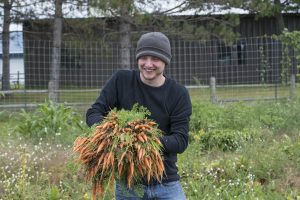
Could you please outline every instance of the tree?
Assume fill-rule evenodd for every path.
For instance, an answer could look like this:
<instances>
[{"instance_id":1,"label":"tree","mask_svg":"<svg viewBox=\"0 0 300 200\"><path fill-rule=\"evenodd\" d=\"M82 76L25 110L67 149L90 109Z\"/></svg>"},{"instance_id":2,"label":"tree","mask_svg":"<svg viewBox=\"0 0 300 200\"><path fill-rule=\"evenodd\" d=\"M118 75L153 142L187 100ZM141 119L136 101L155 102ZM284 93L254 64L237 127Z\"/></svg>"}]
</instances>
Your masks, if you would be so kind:
<instances>
[{"instance_id":1,"label":"tree","mask_svg":"<svg viewBox=\"0 0 300 200\"><path fill-rule=\"evenodd\" d=\"M295 12L299 13L300 6L299 1L299 0L254 0L249 1L250 0L243 2L242 7L244 8L255 14L257 18L264 17L275 17L276 21L276 34L281 34L286 27L283 18L282 14L284 13L291 12Z\"/></svg>"},{"instance_id":2,"label":"tree","mask_svg":"<svg viewBox=\"0 0 300 200\"><path fill-rule=\"evenodd\" d=\"M120 19L120 28L119 30L121 35L120 39L121 53L121 64L122 68L129 69L130 67L130 56L131 40L130 36L131 28L131 22L130 13L127 11L130 11L130 9L128 9L128 4L125 2L120 1L122 2L120 6L120 15L122 16Z\"/></svg>"},{"instance_id":3,"label":"tree","mask_svg":"<svg viewBox=\"0 0 300 200\"><path fill-rule=\"evenodd\" d=\"M2 30L2 40L3 56L3 60L2 83L2 90L9 90L10 88L10 51L9 47L10 41L10 35L9 28L11 23L17 23L21 21L27 19L34 18L36 17L35 10L36 5L40 2L45 2L42 0L32 0L28 1L20 0L0 0L0 10L1 8L3 12L3 16L1 12L3 29Z\"/></svg>"},{"instance_id":4,"label":"tree","mask_svg":"<svg viewBox=\"0 0 300 200\"><path fill-rule=\"evenodd\" d=\"M120 38L119 36L120 46L121 67L125 69L129 69L131 65L130 62L131 36L132 26L133 25L135 20L135 16L137 12L136 2L144 2L144 0L140 0L136 1L132 0L112 0L114 1L108 0L99 1L95 0L90 0L90 9L94 9L101 13L105 16L109 16L118 18L120 23L119 26L119 32Z\"/></svg>"},{"instance_id":5,"label":"tree","mask_svg":"<svg viewBox=\"0 0 300 200\"><path fill-rule=\"evenodd\" d=\"M4 0L3 3L4 12L3 21L2 41L3 55L3 63L2 82L2 90L9 90L10 88L10 72L9 53L9 41L10 43L9 34L9 28L11 21L10 15L13 1L10 2L9 0Z\"/></svg>"},{"instance_id":6,"label":"tree","mask_svg":"<svg viewBox=\"0 0 300 200\"><path fill-rule=\"evenodd\" d=\"M212 16L211 18L206 16L202 18L198 16L195 17L197 13L208 8L204 1L187 1L179 0L165 1L163 2L155 0L104 0L100 1L94 0L90 0L90 9L109 17L116 17L119 21L119 34L120 48L121 66L124 68L130 68L130 54L131 44L134 39L136 39L133 34L136 27L138 30L144 29L145 31L156 30L163 31L176 36L185 38L189 37L196 38L209 38L213 34L217 37L227 38L229 37L233 38L235 36L232 31L227 31L228 27L232 28L240 22L237 19L234 15L229 15L221 19ZM195 22L202 20L210 21L210 19L214 19L208 26L204 28L201 26L195 26ZM194 15L185 17L183 16L177 17L178 14L192 9L195 10Z\"/></svg>"},{"instance_id":7,"label":"tree","mask_svg":"<svg viewBox=\"0 0 300 200\"><path fill-rule=\"evenodd\" d=\"M167 8L163 6L158 6L154 12L148 14L148 16L150 23L156 23L160 25L158 27L165 30L177 38L192 39L216 39L214 38L226 39L229 41L235 40L238 35L233 29L240 23L239 19L239 15L236 9L239 8L241 12L245 10L240 9L241 1L237 0L214 0L210 1L202 0L189 0L185 1L181 0L170 0L169 3L174 5ZM232 8L236 8L233 13Z\"/></svg>"},{"instance_id":8,"label":"tree","mask_svg":"<svg viewBox=\"0 0 300 200\"><path fill-rule=\"evenodd\" d=\"M58 102L59 100L59 92L58 92L60 88L59 84L60 80L61 55L62 36L63 24L63 19L64 15L63 10L63 4L69 5L67 11L71 11L74 9L74 5L77 8L85 6L86 0L82 0L72 1L69 2L65 0L54 0L54 6L55 10L53 28L53 43L52 54L49 83L48 87L49 93L49 99L54 102Z\"/></svg>"},{"instance_id":9,"label":"tree","mask_svg":"<svg viewBox=\"0 0 300 200\"><path fill-rule=\"evenodd\" d=\"M62 38L63 16L63 2L69 5L66 10L69 12L84 5L88 0L82 0L72 1L68 2L64 0L32 0L28 1L20 0L0 0L0 6L4 11L3 20L2 42L3 44L3 63L2 90L10 90L10 76L9 39L9 27L12 22L17 22L22 20L35 18L46 17L53 17L52 13L54 12L53 34L53 43L52 60L50 72L49 91L49 98L53 101L57 102L58 100L59 81L60 75L60 68L61 46Z\"/></svg>"},{"instance_id":10,"label":"tree","mask_svg":"<svg viewBox=\"0 0 300 200\"><path fill-rule=\"evenodd\" d=\"M53 101L54 102L58 102L58 93L59 87L60 73L61 53L62 32L62 21L63 15L62 10L63 0L55 0L55 11L53 29L53 42L52 55L52 59L50 73L50 77L48 89L49 89L49 99Z\"/></svg>"}]
</instances>

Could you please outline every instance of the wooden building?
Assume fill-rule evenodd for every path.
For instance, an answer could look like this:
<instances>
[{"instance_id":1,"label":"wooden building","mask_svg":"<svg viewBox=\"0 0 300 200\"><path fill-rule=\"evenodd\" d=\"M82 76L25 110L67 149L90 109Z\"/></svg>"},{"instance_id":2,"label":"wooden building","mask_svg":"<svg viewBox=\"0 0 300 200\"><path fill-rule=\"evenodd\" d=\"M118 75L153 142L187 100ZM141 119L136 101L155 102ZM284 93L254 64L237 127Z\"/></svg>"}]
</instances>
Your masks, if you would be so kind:
<instances>
[{"instance_id":1,"label":"wooden building","mask_svg":"<svg viewBox=\"0 0 300 200\"><path fill-rule=\"evenodd\" d=\"M255 19L255 15L240 15L240 24L233 29L240 35L235 41L228 43L226 41L217 39L201 40L191 38L187 39L183 39L173 34L166 33L170 38L172 49L172 61L166 72L170 76L174 77L179 82L187 86L192 86L200 83L205 85L209 84L210 77L214 76L217 80L217 84L222 85L271 83L280 82L282 47L280 43L270 37L276 32L276 22L274 18L267 18ZM62 88L93 88L102 87L105 82L115 70L122 68L120 65L120 47L118 43L118 19L108 19L96 21L87 21L88 29L80 28L75 30L71 24L78 23L78 19L65 21L61 60L60 83ZM52 46L51 37L51 22L48 20L41 20L37 21L25 21L23 29L24 33L25 85L28 88L47 88L49 79ZM283 16L286 26L289 31L300 30L300 14L284 14ZM136 41L142 30L136 29L133 35L133 39L131 49L131 58L132 68L136 68L135 55L135 49ZM80 40L73 36L74 32L80 33Z\"/></svg>"}]
</instances>

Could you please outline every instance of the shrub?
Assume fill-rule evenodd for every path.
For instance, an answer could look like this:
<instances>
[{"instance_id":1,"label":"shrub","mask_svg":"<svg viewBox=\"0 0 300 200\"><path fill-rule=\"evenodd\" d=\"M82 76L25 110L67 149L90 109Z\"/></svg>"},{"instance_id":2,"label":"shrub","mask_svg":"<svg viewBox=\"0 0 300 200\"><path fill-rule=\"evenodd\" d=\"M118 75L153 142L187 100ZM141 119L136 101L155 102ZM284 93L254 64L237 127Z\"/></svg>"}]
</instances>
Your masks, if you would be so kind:
<instances>
[{"instance_id":1,"label":"shrub","mask_svg":"<svg viewBox=\"0 0 300 200\"><path fill-rule=\"evenodd\" d=\"M193 114L191 118L190 127L191 132L196 132L202 129L208 131L212 129L228 129L241 130L252 127L257 126L257 119L253 108L243 103L236 103L220 105L216 105L209 103L203 102L205 103L193 103Z\"/></svg>"},{"instance_id":2,"label":"shrub","mask_svg":"<svg viewBox=\"0 0 300 200\"><path fill-rule=\"evenodd\" d=\"M254 129L245 129L241 130L227 129L213 129L213 130L206 132L200 132L200 136L199 141L203 150L209 150L215 148L217 148L223 151L233 151L238 149L244 146L246 143L251 142L254 138L258 136L257 131Z\"/></svg>"},{"instance_id":3,"label":"shrub","mask_svg":"<svg viewBox=\"0 0 300 200\"><path fill-rule=\"evenodd\" d=\"M300 122L299 124L300 118L300 105L299 107L300 102L299 100L297 101L275 102L258 104L255 108L254 107L257 116L262 126L276 131L282 131L289 132L293 130L299 130L300 126Z\"/></svg>"},{"instance_id":4,"label":"shrub","mask_svg":"<svg viewBox=\"0 0 300 200\"><path fill-rule=\"evenodd\" d=\"M197 132L202 129L206 131L212 128L220 127L219 126L219 124L222 118L221 115L222 115L222 111L221 106L217 106L212 104L208 102L198 102L192 104L193 113L191 117L190 124L190 131L193 132Z\"/></svg>"},{"instance_id":5,"label":"shrub","mask_svg":"<svg viewBox=\"0 0 300 200\"><path fill-rule=\"evenodd\" d=\"M63 104L58 104L51 102L47 102L42 104L33 112L27 112L23 110L20 116L20 122L16 128L16 132L20 134L26 138L38 139L42 138L51 139L57 139L63 141L73 141L74 136L78 133L78 130L86 129L86 125L80 119L82 117L71 108L66 106ZM68 140L71 136L72 139Z\"/></svg>"},{"instance_id":6,"label":"shrub","mask_svg":"<svg viewBox=\"0 0 300 200\"><path fill-rule=\"evenodd\" d=\"M222 117L220 120L220 127L218 128L231 129L238 130L242 131L247 128L257 127L257 121L258 121L254 111L253 106L244 103L238 102L239 103L234 103L224 106L222 113Z\"/></svg>"}]
</instances>

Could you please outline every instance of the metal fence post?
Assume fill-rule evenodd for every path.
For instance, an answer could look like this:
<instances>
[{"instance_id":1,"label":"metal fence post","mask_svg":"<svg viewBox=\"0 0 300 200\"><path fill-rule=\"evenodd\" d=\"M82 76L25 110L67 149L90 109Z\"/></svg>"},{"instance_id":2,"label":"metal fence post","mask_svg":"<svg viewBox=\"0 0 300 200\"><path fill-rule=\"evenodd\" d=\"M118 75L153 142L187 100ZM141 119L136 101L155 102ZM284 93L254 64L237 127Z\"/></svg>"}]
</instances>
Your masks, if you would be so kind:
<instances>
[{"instance_id":1,"label":"metal fence post","mask_svg":"<svg viewBox=\"0 0 300 200\"><path fill-rule=\"evenodd\" d=\"M210 93L211 101L214 105L215 104L217 103L216 88L216 81L215 77L211 77L210 80Z\"/></svg>"}]
</instances>

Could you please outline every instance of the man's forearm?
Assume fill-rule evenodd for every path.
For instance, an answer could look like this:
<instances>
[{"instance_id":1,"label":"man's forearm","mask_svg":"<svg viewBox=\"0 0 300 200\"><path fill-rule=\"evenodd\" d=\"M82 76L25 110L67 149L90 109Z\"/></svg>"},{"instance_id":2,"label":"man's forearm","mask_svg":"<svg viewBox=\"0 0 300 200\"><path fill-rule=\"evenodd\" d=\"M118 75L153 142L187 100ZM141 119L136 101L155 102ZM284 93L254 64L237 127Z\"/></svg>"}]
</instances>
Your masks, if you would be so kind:
<instances>
[{"instance_id":1,"label":"man's forearm","mask_svg":"<svg viewBox=\"0 0 300 200\"><path fill-rule=\"evenodd\" d=\"M86 118L86 122L89 127L93 126L93 125L102 121L103 117L103 115L102 115L98 112L96 112L91 109L87 111Z\"/></svg>"}]
</instances>

